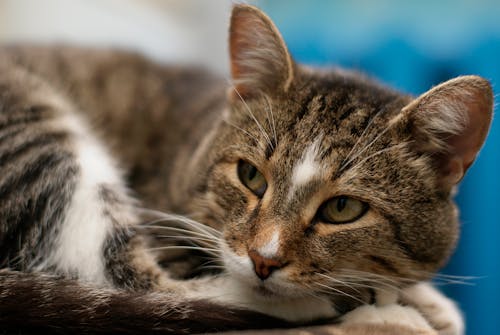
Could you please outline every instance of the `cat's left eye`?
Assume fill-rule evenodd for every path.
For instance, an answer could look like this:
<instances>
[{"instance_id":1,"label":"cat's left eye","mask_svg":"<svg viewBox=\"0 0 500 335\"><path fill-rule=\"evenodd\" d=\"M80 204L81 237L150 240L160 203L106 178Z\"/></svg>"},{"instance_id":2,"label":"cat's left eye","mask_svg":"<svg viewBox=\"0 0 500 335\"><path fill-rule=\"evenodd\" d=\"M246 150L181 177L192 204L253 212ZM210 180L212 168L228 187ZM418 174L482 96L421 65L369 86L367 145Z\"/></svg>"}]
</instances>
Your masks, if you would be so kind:
<instances>
[{"instance_id":1,"label":"cat's left eye","mask_svg":"<svg viewBox=\"0 0 500 335\"><path fill-rule=\"evenodd\" d=\"M335 197L329 200L322 205L318 211L318 218L323 222L336 224L349 223L354 221L358 219L366 213L368 206L365 202L346 196L338 196L340 197Z\"/></svg>"},{"instance_id":2,"label":"cat's left eye","mask_svg":"<svg viewBox=\"0 0 500 335\"><path fill-rule=\"evenodd\" d=\"M254 166L246 161L240 160L237 167L238 176L241 182L256 195L261 198L264 194L267 188L267 182L265 178L261 172Z\"/></svg>"}]
</instances>

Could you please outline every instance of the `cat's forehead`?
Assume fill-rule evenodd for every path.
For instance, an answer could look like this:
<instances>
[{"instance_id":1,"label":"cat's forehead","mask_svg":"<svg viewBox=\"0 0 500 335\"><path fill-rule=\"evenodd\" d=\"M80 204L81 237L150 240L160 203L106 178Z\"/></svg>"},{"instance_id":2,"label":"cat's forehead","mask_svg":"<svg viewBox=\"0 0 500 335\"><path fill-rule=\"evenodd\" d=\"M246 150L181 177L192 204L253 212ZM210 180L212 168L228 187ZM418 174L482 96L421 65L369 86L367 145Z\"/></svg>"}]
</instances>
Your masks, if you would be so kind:
<instances>
[{"instance_id":1,"label":"cat's forehead","mask_svg":"<svg viewBox=\"0 0 500 335\"><path fill-rule=\"evenodd\" d=\"M312 70L308 69L308 71L302 71L296 80L295 86L285 93L283 97L293 102L297 102L301 108L316 109L327 117L341 121L346 120L360 110L375 112L381 109L389 110L403 106L393 103L403 100L403 104L407 103L412 99L408 96L383 85L367 77L354 72L335 70Z\"/></svg>"},{"instance_id":2,"label":"cat's forehead","mask_svg":"<svg viewBox=\"0 0 500 335\"><path fill-rule=\"evenodd\" d=\"M233 113L239 129L233 127L233 131L239 133L246 145L249 136L256 140L252 146L244 145L245 153L252 155L254 162L260 162L270 170L274 177L282 177L301 185L312 178L312 171L320 172L323 179L332 177L355 146L363 145L363 141L370 138L387 127L388 121L398 113L409 102L411 98L354 73L335 70L331 71L307 69L300 74L289 91L278 96L267 95L259 99L239 102L239 113Z\"/></svg>"},{"instance_id":3,"label":"cat's forehead","mask_svg":"<svg viewBox=\"0 0 500 335\"><path fill-rule=\"evenodd\" d=\"M283 155L294 156L294 160L300 159L304 162L304 157L312 157L313 151L316 160L320 161L331 155L333 150L337 152L349 150L362 136L367 135L366 130L370 125L370 132L384 128L389 120L401 110L409 101L409 97L379 85L364 78L333 72L331 73L319 73L305 77L298 86L274 102L273 109L277 111L280 122L277 130L279 139L282 143Z\"/></svg>"}]
</instances>

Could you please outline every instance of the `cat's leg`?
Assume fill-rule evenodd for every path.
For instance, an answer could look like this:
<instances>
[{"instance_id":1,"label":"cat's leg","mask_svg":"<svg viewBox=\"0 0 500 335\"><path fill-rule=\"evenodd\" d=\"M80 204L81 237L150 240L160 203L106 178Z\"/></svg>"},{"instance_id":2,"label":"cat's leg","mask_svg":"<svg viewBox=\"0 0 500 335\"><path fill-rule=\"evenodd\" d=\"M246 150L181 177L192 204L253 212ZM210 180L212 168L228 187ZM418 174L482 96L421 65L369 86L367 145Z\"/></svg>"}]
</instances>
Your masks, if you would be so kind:
<instances>
[{"instance_id":1,"label":"cat's leg","mask_svg":"<svg viewBox=\"0 0 500 335\"><path fill-rule=\"evenodd\" d=\"M272 295L268 296L257 292L237 278L226 274L222 274L217 276L209 276L183 282L189 289L185 295L191 300L206 300L218 303L225 306L232 306L247 309L275 317L293 323L305 323L315 321L321 319L332 319L340 314L334 307L329 299L316 296L305 295L281 297Z\"/></svg>"},{"instance_id":2,"label":"cat's leg","mask_svg":"<svg viewBox=\"0 0 500 335\"><path fill-rule=\"evenodd\" d=\"M429 334L435 334L434 330L427 320L414 308L410 306L403 306L395 303L381 306L373 305L363 305L344 315L341 319L341 326L358 326L365 325L367 328L371 325L381 325L394 327L391 333L397 334L398 327L406 327L418 332Z\"/></svg>"},{"instance_id":3,"label":"cat's leg","mask_svg":"<svg viewBox=\"0 0 500 335\"><path fill-rule=\"evenodd\" d=\"M347 325L368 323L373 324L400 325L424 331L434 331L438 334L443 335L462 335L464 332L464 323L460 312L453 301L443 295L428 283L422 282L404 289L398 294L391 292L380 291L377 297L377 305L364 305L348 313L342 317L342 322Z\"/></svg>"},{"instance_id":4,"label":"cat's leg","mask_svg":"<svg viewBox=\"0 0 500 335\"><path fill-rule=\"evenodd\" d=\"M423 315L440 335L460 335L464 334L464 323L462 315L455 303L433 287L430 283L422 282L407 288L403 290L400 300L404 303L414 307Z\"/></svg>"},{"instance_id":5,"label":"cat's leg","mask_svg":"<svg viewBox=\"0 0 500 335\"><path fill-rule=\"evenodd\" d=\"M23 271L47 271L105 286L145 287L158 280L160 273L152 260L135 253L135 247L142 243L135 240L130 228L138 219L133 210L134 206L133 200L128 196L118 169L110 156L80 117L76 107L66 97L55 90L45 81L24 69L0 60L0 195L2 199L0 211L1 266ZM133 259L143 257L140 262Z\"/></svg>"}]
</instances>

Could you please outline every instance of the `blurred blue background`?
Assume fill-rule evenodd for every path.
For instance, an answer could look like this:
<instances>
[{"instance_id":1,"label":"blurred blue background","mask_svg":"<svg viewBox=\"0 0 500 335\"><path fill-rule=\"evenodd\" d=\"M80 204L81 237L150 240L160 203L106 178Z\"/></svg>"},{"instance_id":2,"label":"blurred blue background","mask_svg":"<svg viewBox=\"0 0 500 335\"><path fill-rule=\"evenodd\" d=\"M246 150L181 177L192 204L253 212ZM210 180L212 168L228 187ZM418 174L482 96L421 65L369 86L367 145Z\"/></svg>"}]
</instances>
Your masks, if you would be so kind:
<instances>
[{"instance_id":1,"label":"blurred blue background","mask_svg":"<svg viewBox=\"0 0 500 335\"><path fill-rule=\"evenodd\" d=\"M253 2L261 7L275 21L295 59L301 62L320 65L335 64L360 70L373 76L394 87L416 95L445 80L464 74L478 74L490 80L496 93L500 84L500 1L433 1L429 0L411 1L399 1L395 0L375 1L359 0L347 1L295 0L288 1L262 0ZM458 302L466 317L467 334L500 334L500 171L500 121L496 117L485 146L460 186L457 201L461 209L462 232L457 250L447 267L442 270L442 274L478 277L466 281L471 285L449 284L439 287Z\"/></svg>"}]
</instances>

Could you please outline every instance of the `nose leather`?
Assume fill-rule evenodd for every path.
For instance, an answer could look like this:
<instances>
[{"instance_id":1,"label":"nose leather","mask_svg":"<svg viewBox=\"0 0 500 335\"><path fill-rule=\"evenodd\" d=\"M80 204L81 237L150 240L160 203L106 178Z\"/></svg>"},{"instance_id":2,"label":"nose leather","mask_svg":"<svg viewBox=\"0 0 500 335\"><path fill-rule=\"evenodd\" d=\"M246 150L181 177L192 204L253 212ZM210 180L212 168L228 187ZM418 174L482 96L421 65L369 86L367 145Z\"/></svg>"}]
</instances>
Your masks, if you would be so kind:
<instances>
[{"instance_id":1,"label":"nose leather","mask_svg":"<svg viewBox=\"0 0 500 335\"><path fill-rule=\"evenodd\" d=\"M283 267L283 263L280 262L274 259L266 258L259 253L258 251L254 250L249 250L248 254L252 261L254 266L254 270L257 276L262 280L267 279L272 273L274 271Z\"/></svg>"}]
</instances>

